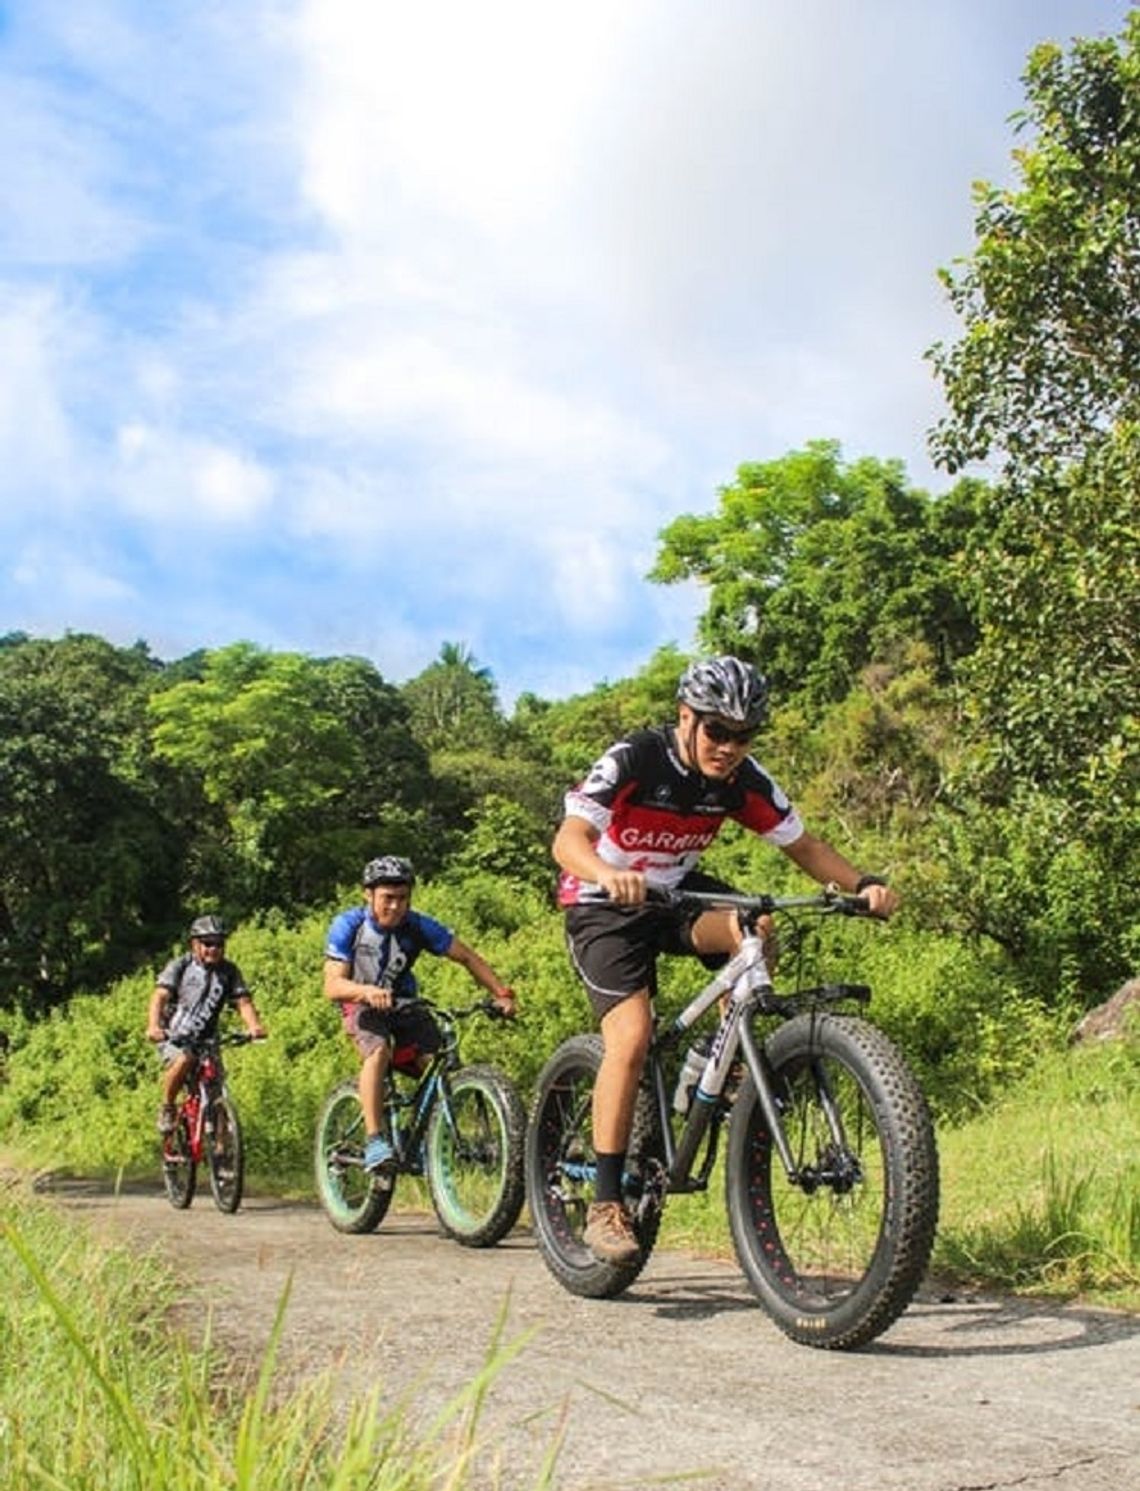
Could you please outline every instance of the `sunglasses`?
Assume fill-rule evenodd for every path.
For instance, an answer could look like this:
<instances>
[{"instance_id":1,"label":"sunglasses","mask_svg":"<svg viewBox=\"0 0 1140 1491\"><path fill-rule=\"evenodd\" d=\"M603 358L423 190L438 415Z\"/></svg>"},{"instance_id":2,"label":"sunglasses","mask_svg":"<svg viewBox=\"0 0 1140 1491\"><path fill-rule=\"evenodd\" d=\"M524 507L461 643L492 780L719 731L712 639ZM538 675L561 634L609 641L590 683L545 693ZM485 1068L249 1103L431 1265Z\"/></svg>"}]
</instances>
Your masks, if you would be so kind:
<instances>
[{"instance_id":1,"label":"sunglasses","mask_svg":"<svg viewBox=\"0 0 1140 1491\"><path fill-rule=\"evenodd\" d=\"M217 947L221 947L225 945L225 939L217 937L204 937L198 939L202 946L209 948Z\"/></svg>"},{"instance_id":2,"label":"sunglasses","mask_svg":"<svg viewBox=\"0 0 1140 1491\"><path fill-rule=\"evenodd\" d=\"M747 746L753 739L755 731L750 729L733 729L719 722L701 716L700 725L707 739L712 743L718 745L730 744Z\"/></svg>"}]
</instances>

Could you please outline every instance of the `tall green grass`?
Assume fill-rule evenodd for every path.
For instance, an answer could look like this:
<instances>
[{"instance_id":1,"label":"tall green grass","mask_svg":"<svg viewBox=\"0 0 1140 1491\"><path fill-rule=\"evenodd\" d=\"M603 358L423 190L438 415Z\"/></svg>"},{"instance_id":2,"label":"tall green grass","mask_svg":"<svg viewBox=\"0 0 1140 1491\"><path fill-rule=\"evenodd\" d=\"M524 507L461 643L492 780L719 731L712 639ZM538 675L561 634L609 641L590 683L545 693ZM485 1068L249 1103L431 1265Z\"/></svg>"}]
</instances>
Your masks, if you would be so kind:
<instances>
[{"instance_id":1,"label":"tall green grass","mask_svg":"<svg viewBox=\"0 0 1140 1491\"><path fill-rule=\"evenodd\" d=\"M935 1259L935 1266L951 1276L1020 1291L1082 1297L1131 1309L1140 1309L1140 1031L1134 1026L1129 1036L1099 1046L1046 1053L1028 1078L984 1114L940 1136L944 1194L943 1217Z\"/></svg>"},{"instance_id":2,"label":"tall green grass","mask_svg":"<svg viewBox=\"0 0 1140 1491\"><path fill-rule=\"evenodd\" d=\"M11 1185L0 1199L0 1250L6 1287L0 1297L0 1484L8 1491L275 1491L453 1491L498 1485L499 1451L480 1433L481 1412L498 1372L526 1343L504 1340L505 1306L481 1371L420 1436L412 1435L402 1405L384 1407L377 1392L347 1403L337 1398L327 1375L292 1391L275 1382L277 1348L289 1298L285 1290L259 1369L251 1382L241 1364L229 1364L208 1338L191 1344L170 1323L177 1282L156 1261L93 1240L80 1226ZM535 1491L551 1486L560 1441L556 1435L533 1473Z\"/></svg>"}]
</instances>

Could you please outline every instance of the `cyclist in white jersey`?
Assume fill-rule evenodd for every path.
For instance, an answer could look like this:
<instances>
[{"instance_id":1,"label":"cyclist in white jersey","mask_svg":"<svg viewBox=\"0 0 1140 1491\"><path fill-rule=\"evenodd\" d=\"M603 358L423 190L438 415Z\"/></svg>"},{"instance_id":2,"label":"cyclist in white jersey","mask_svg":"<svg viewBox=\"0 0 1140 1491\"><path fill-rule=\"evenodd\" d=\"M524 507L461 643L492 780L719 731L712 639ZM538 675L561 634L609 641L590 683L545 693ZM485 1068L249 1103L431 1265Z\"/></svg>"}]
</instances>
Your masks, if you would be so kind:
<instances>
[{"instance_id":1,"label":"cyclist in white jersey","mask_svg":"<svg viewBox=\"0 0 1140 1491\"><path fill-rule=\"evenodd\" d=\"M783 791L750 754L751 741L766 717L767 683L749 663L725 655L692 664L679 679L677 723L635 733L611 746L565 799L565 815L553 843L570 952L600 1025L605 1050L593 1094L593 1133L598 1180L583 1239L601 1261L630 1262L639 1246L621 1197L621 1180L640 1075L652 1033L650 997L658 953L691 953L715 964L739 949L741 931L730 911L711 911L688 916L646 899L649 887L728 888L701 874L696 865L727 817L734 819L775 845L816 881L865 896L873 913L886 918L899 899L880 877L862 873L829 844L807 831Z\"/></svg>"}]
</instances>

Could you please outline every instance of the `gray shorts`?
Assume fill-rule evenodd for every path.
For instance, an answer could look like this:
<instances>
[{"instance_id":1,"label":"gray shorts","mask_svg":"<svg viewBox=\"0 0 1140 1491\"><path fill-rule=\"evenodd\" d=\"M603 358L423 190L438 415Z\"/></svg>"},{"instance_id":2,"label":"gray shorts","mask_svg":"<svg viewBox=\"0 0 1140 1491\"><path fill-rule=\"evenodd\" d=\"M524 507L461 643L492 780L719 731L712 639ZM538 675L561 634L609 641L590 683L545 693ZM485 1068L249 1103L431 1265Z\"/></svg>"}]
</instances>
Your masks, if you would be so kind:
<instances>
[{"instance_id":1,"label":"gray shorts","mask_svg":"<svg viewBox=\"0 0 1140 1491\"><path fill-rule=\"evenodd\" d=\"M419 1004L396 1005L390 1009L383 1010L362 1004L344 1004L341 1009L345 1027L363 1060L383 1045L387 1045L401 1064L412 1065L415 1055L429 1055L437 1050L441 1043L441 1033L429 1011Z\"/></svg>"},{"instance_id":2,"label":"gray shorts","mask_svg":"<svg viewBox=\"0 0 1140 1491\"><path fill-rule=\"evenodd\" d=\"M159 1058L164 1069L177 1060L189 1054L197 1056L205 1046L209 1044L209 1039L197 1041L192 1043L182 1043L167 1039L157 1045L156 1049Z\"/></svg>"}]
</instances>

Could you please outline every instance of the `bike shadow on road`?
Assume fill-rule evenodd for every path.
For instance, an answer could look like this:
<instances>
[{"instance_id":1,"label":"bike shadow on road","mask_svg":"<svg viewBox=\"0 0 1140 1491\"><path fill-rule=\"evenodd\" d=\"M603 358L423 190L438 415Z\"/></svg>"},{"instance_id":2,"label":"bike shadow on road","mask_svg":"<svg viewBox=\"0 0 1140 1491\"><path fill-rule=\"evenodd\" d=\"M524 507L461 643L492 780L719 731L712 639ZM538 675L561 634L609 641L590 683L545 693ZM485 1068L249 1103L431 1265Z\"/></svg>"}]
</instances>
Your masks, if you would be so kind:
<instances>
[{"instance_id":1,"label":"bike shadow on road","mask_svg":"<svg viewBox=\"0 0 1140 1491\"><path fill-rule=\"evenodd\" d=\"M1140 1316L1054 1300L970 1296L962 1299L917 1300L890 1333L866 1349L895 1358L936 1359L975 1357L999 1358L1044 1355L1099 1347L1140 1338Z\"/></svg>"},{"instance_id":2,"label":"bike shadow on road","mask_svg":"<svg viewBox=\"0 0 1140 1491\"><path fill-rule=\"evenodd\" d=\"M915 1359L1030 1356L1099 1347L1140 1337L1140 1316L1051 1300L969 1296L949 1297L939 1290L921 1294L887 1333L861 1349L861 1353ZM622 1300L629 1307L648 1306L658 1318L692 1323L731 1312L754 1311L763 1318L763 1308L742 1279L738 1284L720 1274L683 1273L636 1284Z\"/></svg>"}]
</instances>

